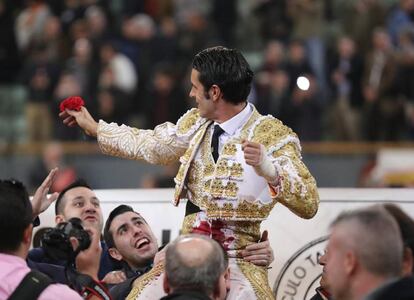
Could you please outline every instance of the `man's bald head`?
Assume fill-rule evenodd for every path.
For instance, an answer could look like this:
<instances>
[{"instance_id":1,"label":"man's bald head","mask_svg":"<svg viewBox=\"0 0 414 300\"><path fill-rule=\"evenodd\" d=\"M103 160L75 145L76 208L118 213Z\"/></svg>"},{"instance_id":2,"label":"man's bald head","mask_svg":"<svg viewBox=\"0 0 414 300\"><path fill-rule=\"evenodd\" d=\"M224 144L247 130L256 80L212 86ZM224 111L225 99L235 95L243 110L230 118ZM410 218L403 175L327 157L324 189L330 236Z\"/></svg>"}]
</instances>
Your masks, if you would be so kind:
<instances>
[{"instance_id":1,"label":"man's bald head","mask_svg":"<svg viewBox=\"0 0 414 300\"><path fill-rule=\"evenodd\" d=\"M208 295L212 295L215 291L221 275L226 271L228 263L223 248L215 241L207 237L198 235L185 235L178 238L167 247L166 254L166 274L169 286L173 290L179 289L182 290L195 290L203 292Z\"/></svg>"},{"instance_id":2,"label":"man's bald head","mask_svg":"<svg viewBox=\"0 0 414 300\"><path fill-rule=\"evenodd\" d=\"M214 249L214 245L210 241L203 238L195 237L197 238L191 237L186 237L176 244L176 253L180 258L181 262L188 267L198 267L204 264L209 257L213 254Z\"/></svg>"}]
</instances>

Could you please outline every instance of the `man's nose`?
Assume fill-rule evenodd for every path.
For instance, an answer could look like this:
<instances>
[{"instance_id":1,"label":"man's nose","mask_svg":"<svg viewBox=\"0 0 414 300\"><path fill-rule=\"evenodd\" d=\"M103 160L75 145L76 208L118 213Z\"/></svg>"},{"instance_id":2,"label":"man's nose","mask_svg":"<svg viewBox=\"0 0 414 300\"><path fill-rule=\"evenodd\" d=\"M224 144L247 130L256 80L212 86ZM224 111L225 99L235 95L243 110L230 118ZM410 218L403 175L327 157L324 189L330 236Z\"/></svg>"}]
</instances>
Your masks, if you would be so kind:
<instances>
[{"instance_id":1,"label":"man's nose","mask_svg":"<svg viewBox=\"0 0 414 300\"><path fill-rule=\"evenodd\" d=\"M326 253L325 253L319 257L318 262L320 265L324 266L326 262Z\"/></svg>"},{"instance_id":2,"label":"man's nose","mask_svg":"<svg viewBox=\"0 0 414 300\"><path fill-rule=\"evenodd\" d=\"M133 226L133 232L134 236L138 235L142 233L142 228L139 226Z\"/></svg>"},{"instance_id":3,"label":"man's nose","mask_svg":"<svg viewBox=\"0 0 414 300\"><path fill-rule=\"evenodd\" d=\"M85 206L86 212L90 213L94 213L96 212L96 208L95 207L92 203L89 203Z\"/></svg>"}]
</instances>

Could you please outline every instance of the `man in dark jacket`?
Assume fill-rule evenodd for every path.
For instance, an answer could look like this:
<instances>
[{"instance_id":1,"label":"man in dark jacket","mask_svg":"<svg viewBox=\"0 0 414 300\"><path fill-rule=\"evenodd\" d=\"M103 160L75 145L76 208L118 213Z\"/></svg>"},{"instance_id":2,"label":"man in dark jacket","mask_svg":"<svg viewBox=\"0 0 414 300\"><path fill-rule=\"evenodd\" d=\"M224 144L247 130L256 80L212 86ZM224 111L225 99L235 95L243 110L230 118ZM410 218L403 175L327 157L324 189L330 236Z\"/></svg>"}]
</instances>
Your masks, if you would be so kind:
<instances>
[{"instance_id":1,"label":"man in dark jacket","mask_svg":"<svg viewBox=\"0 0 414 300\"><path fill-rule=\"evenodd\" d=\"M63 189L59 195L53 194L57 199L55 205L55 211L56 215L55 219L56 223L66 222L71 218L75 217L80 219L84 228L94 228L98 232L102 232L103 222L103 216L99 201L95 193L87 183L83 180L77 180ZM104 242L101 242L102 252L99 271L99 279L109 283L116 283L120 282L112 271L116 270L117 266L109 255L108 248ZM42 265L48 269L66 265L66 261L57 261L49 257L46 252L44 247L31 249L28 255L29 265L32 264ZM48 177L51 182L53 176L52 171ZM60 282L59 278L52 275L53 279ZM43 192L47 194L47 189ZM50 202L46 206L50 205Z\"/></svg>"}]
</instances>

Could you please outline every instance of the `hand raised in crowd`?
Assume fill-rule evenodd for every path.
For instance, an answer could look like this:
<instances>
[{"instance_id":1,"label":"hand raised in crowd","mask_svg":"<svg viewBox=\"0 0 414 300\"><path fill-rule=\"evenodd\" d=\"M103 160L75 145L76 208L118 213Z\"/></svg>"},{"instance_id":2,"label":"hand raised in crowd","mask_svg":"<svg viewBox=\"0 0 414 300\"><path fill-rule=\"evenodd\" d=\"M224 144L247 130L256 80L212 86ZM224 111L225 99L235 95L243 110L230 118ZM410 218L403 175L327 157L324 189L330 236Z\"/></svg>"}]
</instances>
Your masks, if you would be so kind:
<instances>
[{"instance_id":1,"label":"hand raised in crowd","mask_svg":"<svg viewBox=\"0 0 414 300\"><path fill-rule=\"evenodd\" d=\"M33 218L35 218L44 211L57 199L58 195L56 192L48 196L48 193L53 183L53 181L58 170L58 168L53 168L42 183L37 189L31 201L32 205L33 214Z\"/></svg>"},{"instance_id":2,"label":"hand raised in crowd","mask_svg":"<svg viewBox=\"0 0 414 300\"><path fill-rule=\"evenodd\" d=\"M274 260L274 255L273 250L270 245L268 238L268 232L266 229L263 233L261 238L259 242L248 245L242 252L242 255L245 260L250 262L258 266L269 266Z\"/></svg>"},{"instance_id":3,"label":"hand raised in crowd","mask_svg":"<svg viewBox=\"0 0 414 300\"><path fill-rule=\"evenodd\" d=\"M102 281L107 284L117 284L122 282L126 280L127 279L125 274L124 272L120 270L115 270L117 271L112 271L106 274Z\"/></svg>"},{"instance_id":4,"label":"hand raised in crowd","mask_svg":"<svg viewBox=\"0 0 414 300\"><path fill-rule=\"evenodd\" d=\"M59 117L63 119L63 123L69 127L73 127L76 125L80 126L84 130L86 134L93 137L97 137L97 132L98 124L93 118L85 107L80 107L80 111L70 110L67 109L59 114Z\"/></svg>"},{"instance_id":5,"label":"hand raised in crowd","mask_svg":"<svg viewBox=\"0 0 414 300\"><path fill-rule=\"evenodd\" d=\"M163 249L155 254L154 261L154 266L160 263L163 263L165 260L166 251L166 247L163 248Z\"/></svg>"}]
</instances>

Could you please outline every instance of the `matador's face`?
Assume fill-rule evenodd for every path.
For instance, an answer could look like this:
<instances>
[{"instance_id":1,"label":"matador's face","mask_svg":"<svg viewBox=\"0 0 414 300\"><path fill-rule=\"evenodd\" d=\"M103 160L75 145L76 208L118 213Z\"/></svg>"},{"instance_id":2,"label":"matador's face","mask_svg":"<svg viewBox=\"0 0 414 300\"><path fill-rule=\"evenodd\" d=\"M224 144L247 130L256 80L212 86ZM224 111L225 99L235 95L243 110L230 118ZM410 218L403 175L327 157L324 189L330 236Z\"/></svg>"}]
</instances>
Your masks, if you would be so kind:
<instances>
[{"instance_id":1,"label":"matador's face","mask_svg":"<svg viewBox=\"0 0 414 300\"><path fill-rule=\"evenodd\" d=\"M189 96L195 100L197 104L197 108L199 109L200 116L209 119L214 119L215 105L213 100L202 84L199 80L199 73L196 69L192 69L191 76L191 88Z\"/></svg>"}]
</instances>

